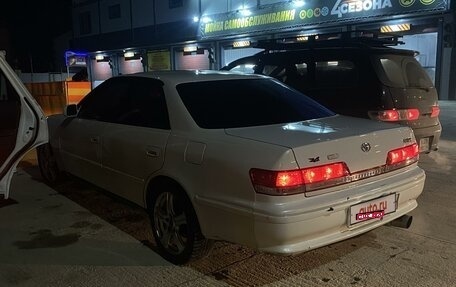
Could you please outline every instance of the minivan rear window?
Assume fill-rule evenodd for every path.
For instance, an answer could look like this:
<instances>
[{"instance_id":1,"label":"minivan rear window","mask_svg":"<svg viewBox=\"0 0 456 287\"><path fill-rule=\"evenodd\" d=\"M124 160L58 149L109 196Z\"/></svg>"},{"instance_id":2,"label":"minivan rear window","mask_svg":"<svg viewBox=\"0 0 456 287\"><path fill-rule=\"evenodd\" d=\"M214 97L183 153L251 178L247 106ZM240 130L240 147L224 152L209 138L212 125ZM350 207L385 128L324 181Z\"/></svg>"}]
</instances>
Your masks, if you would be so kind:
<instances>
[{"instance_id":1,"label":"minivan rear window","mask_svg":"<svg viewBox=\"0 0 456 287\"><path fill-rule=\"evenodd\" d=\"M176 87L181 99L194 120L199 127L209 129L234 128L275 124L295 122L321 118L335 115L334 113L311 99L295 90L291 89L276 81L269 79L235 79L231 80L224 80L197 82L180 84Z\"/></svg>"},{"instance_id":2,"label":"minivan rear window","mask_svg":"<svg viewBox=\"0 0 456 287\"><path fill-rule=\"evenodd\" d=\"M376 55L372 57L377 75L384 85L399 88L428 88L433 86L433 83L425 71L416 59L410 56L396 55Z\"/></svg>"}]
</instances>

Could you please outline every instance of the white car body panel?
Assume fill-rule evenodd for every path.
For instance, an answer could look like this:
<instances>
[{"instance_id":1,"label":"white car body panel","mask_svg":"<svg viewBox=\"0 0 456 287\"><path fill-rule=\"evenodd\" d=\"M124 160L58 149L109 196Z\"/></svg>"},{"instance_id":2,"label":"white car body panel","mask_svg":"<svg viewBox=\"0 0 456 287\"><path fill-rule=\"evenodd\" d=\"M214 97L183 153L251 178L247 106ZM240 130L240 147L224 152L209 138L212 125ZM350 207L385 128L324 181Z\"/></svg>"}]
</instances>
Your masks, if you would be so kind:
<instances>
[{"instance_id":1,"label":"white car body panel","mask_svg":"<svg viewBox=\"0 0 456 287\"><path fill-rule=\"evenodd\" d=\"M365 120L336 116L296 123L243 128L221 129L201 129L193 120L174 87L181 83L230 79L259 79L265 77L220 73L208 74L200 72L162 72L132 75L157 78L163 81L171 129L167 131L102 123L90 127L92 135L100 135L99 154L89 149L91 154L96 155L94 173L88 176L84 174L82 165L69 165L64 158L73 140L73 149L82 149L78 142L91 140L82 131L79 136L68 126L82 124L80 119L57 116L49 118L52 146L62 168L147 208L148 184L158 177L166 177L175 181L185 190L195 209L203 235L208 238L231 241L269 252L284 253L298 253L357 235L384 224L412 210L417 206L416 199L423 190L425 174L415 163L400 169L353 182L313 192L310 197L304 194L277 196L260 194L255 191L249 173L252 168L275 170L291 170L333 162L345 161L351 172L385 165L388 151L414 143L415 139L410 128ZM394 193L398 196L396 212L384 216L382 220L374 219L352 226L348 224L350 206ZM361 143L369 142L372 148L369 152L361 152Z\"/></svg>"},{"instance_id":2,"label":"white car body panel","mask_svg":"<svg viewBox=\"0 0 456 287\"><path fill-rule=\"evenodd\" d=\"M234 129L227 129L228 134L288 147L293 149L300 168L320 165L331 162L341 161L347 163L350 172L355 172L386 164L386 152L401 146L405 143L410 142L414 139L413 133L409 128L396 125L385 126L382 122L375 122L366 126L367 120L336 115L328 118L280 125ZM371 149L368 153L362 151L360 146L364 143L372 143ZM397 136L391 137L391 126ZM372 133L373 126L379 129ZM345 136L339 135L342 130ZM315 159L312 163L309 159ZM302 146L303 141L307 144Z\"/></svg>"},{"instance_id":3,"label":"white car body panel","mask_svg":"<svg viewBox=\"0 0 456 287\"><path fill-rule=\"evenodd\" d=\"M6 128L2 128L0 135L0 148L7 150L6 144L10 141L9 137L17 136L15 138L16 146L10 151L8 147L8 154L5 159L0 162L0 193L4 198L8 198L11 180L16 167L19 162L26 153L35 147L48 141L48 132L46 118L41 108L6 61L4 52L0 50L0 81L0 108L3 115L9 115L9 118L1 119ZM11 110L16 109L17 105L9 101L7 92L11 94L12 90L19 96L20 104L20 108L16 113ZM9 123L4 123L15 117L20 112L19 123L12 128ZM7 85L13 89L8 91Z\"/></svg>"}]
</instances>

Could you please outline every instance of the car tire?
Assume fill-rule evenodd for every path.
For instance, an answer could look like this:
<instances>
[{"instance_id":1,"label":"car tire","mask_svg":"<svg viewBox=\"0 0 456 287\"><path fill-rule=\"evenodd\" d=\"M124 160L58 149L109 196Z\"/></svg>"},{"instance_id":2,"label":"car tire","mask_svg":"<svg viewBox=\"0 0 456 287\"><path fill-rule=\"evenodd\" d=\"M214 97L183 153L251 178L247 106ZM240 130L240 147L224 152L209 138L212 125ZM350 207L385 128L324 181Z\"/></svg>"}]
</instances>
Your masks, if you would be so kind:
<instances>
[{"instance_id":1,"label":"car tire","mask_svg":"<svg viewBox=\"0 0 456 287\"><path fill-rule=\"evenodd\" d=\"M211 248L213 241L207 239L202 235L196 214L189 199L184 191L180 188L170 185L160 187L159 190L155 190L150 201L149 213L150 217L153 235L162 257L174 264L183 264L191 260L200 258L208 254Z\"/></svg>"},{"instance_id":2,"label":"car tire","mask_svg":"<svg viewBox=\"0 0 456 287\"><path fill-rule=\"evenodd\" d=\"M62 180L63 176L62 171L58 168L56 159L51 147L49 143L47 143L37 147L37 158L40 171L41 175L45 182L50 185L54 185L58 183Z\"/></svg>"}]
</instances>

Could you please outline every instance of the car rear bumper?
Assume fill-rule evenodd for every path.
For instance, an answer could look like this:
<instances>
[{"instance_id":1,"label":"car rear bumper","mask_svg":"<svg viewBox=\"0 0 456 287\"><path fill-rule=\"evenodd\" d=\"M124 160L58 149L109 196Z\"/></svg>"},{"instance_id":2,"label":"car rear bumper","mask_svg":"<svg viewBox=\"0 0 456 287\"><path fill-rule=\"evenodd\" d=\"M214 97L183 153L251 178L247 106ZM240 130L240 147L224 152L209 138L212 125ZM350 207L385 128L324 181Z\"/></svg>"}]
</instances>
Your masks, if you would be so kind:
<instances>
[{"instance_id":1,"label":"car rear bumper","mask_svg":"<svg viewBox=\"0 0 456 287\"><path fill-rule=\"evenodd\" d=\"M421 128L413 128L413 131L417 142L420 146L420 151L423 152L427 152L434 151L438 149L438 144L440 139L442 128L440 123L437 124L439 125L429 127ZM427 145L425 146L422 145Z\"/></svg>"},{"instance_id":2,"label":"car rear bumper","mask_svg":"<svg viewBox=\"0 0 456 287\"><path fill-rule=\"evenodd\" d=\"M411 211L417 207L416 199L421 193L424 187L425 175L424 171L417 167L412 170L403 174L395 175L395 179L388 178L365 185L355 187L349 194L358 194L362 196L353 196L338 200L336 204L332 204L313 209L306 208L300 211L294 208L300 204L295 201L291 202L288 210L285 203L279 207L277 214L256 212L254 225L256 245L259 250L273 253L292 254L303 252L343 240L361 234L385 224ZM397 195L397 208L395 212L386 215L381 219L373 219L349 226L350 206L393 193ZM303 202L310 198L302 198Z\"/></svg>"}]
</instances>

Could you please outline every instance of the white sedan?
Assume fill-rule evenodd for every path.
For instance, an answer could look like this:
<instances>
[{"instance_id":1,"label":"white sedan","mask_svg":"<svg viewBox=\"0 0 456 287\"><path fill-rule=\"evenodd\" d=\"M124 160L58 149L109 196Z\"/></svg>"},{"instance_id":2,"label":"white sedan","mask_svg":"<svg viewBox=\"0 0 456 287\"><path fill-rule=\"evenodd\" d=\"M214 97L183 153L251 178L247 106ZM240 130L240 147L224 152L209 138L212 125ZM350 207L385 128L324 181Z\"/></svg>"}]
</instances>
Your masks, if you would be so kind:
<instances>
[{"instance_id":1,"label":"white sedan","mask_svg":"<svg viewBox=\"0 0 456 287\"><path fill-rule=\"evenodd\" d=\"M50 144L38 147L38 158L43 177L50 182L56 182L63 171L84 179L147 209L150 215L154 237L162 255L171 262L179 264L205 254L214 240L225 240L272 253L293 254L330 244L363 233L392 221L405 220L408 226L411 219L405 215L417 206L417 198L423 189L426 174L417 165L419 153L412 130L408 127L340 116L274 79L257 75L241 75L225 72L195 71L169 71L144 73L114 77L99 85L77 105L68 106L64 115L49 116Z\"/></svg>"}]
</instances>

